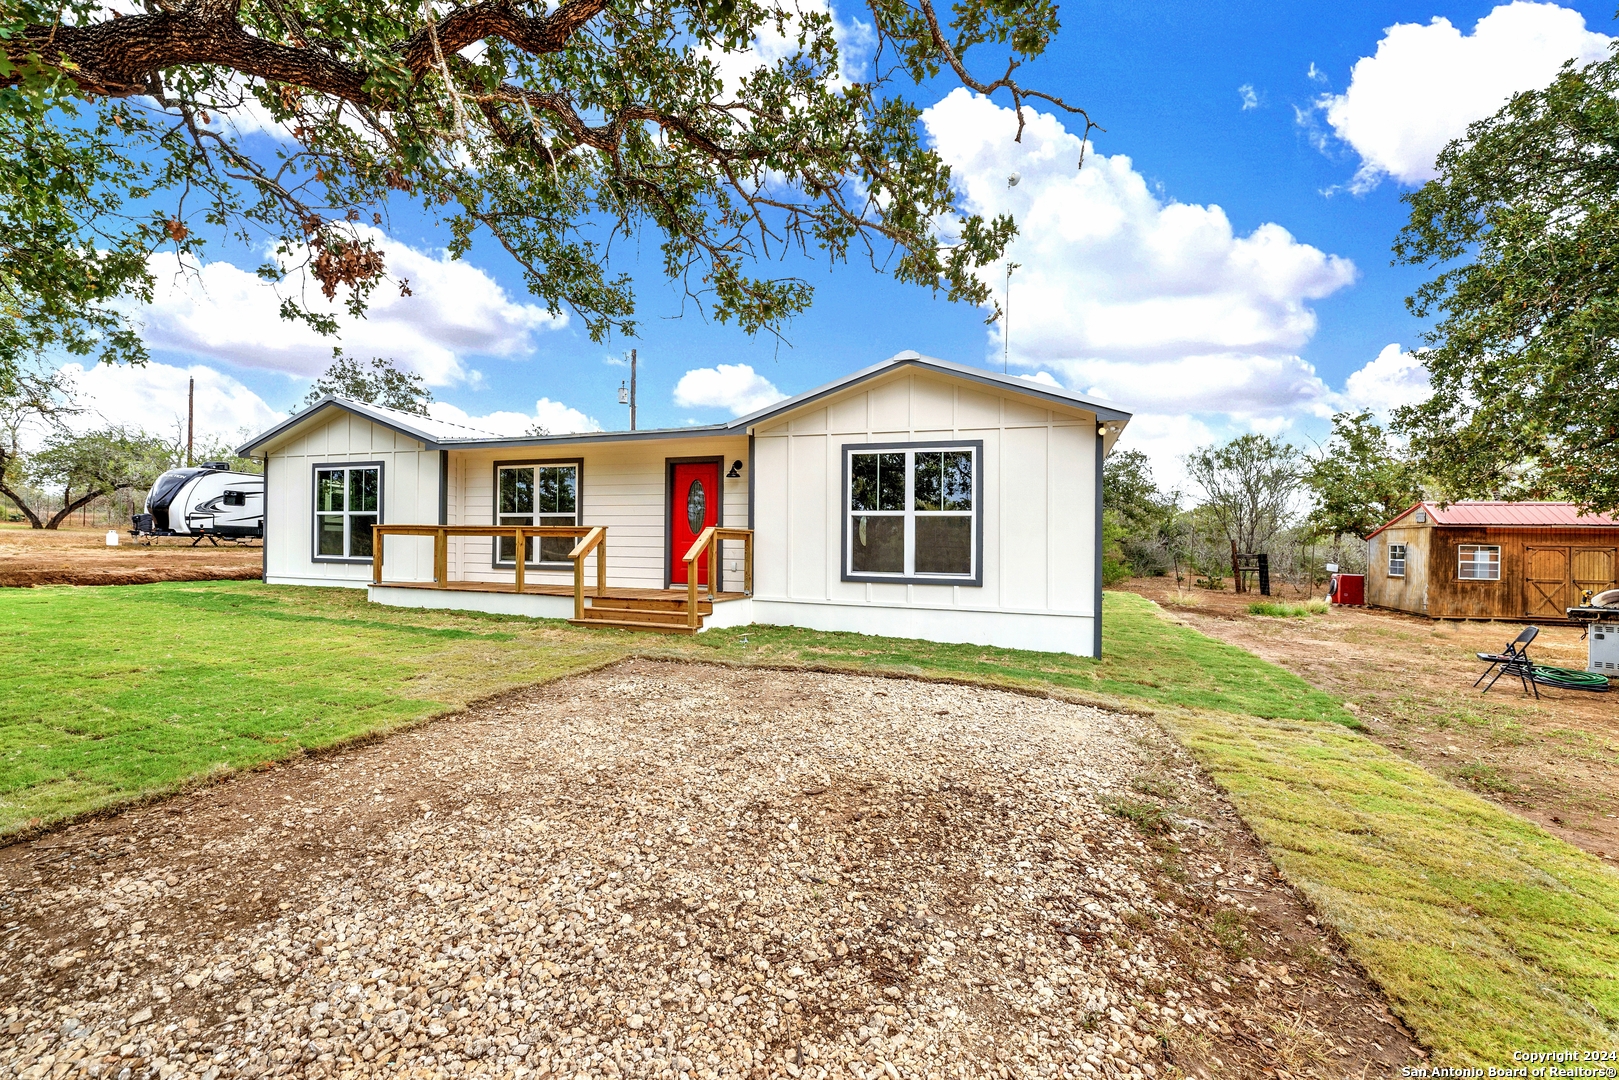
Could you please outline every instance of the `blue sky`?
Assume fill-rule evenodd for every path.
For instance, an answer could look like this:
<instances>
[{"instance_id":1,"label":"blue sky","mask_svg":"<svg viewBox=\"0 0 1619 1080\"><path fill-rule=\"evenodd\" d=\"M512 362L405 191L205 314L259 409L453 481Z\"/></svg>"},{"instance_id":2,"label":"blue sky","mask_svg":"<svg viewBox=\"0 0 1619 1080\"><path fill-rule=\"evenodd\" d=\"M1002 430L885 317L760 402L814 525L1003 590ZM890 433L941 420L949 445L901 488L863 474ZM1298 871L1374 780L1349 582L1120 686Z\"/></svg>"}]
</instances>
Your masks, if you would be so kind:
<instances>
[{"instance_id":1,"label":"blue sky","mask_svg":"<svg viewBox=\"0 0 1619 1080\"><path fill-rule=\"evenodd\" d=\"M1106 2L1065 3L1062 32L1048 56L1024 71L1026 81L1084 106L1104 129L1078 176L1056 117L1013 147L1008 115L942 82L928 91L930 129L976 207L1015 210L1026 224L1011 292L1012 368L1113 398L1142 416L1124 440L1147 449L1166 478L1174 479L1178 456L1198 443L1259 429L1308 444L1337 407L1389 407L1421 391L1410 355L1423 330L1403 306L1423 272L1390 265L1389 244L1407 216L1399 196L1419 182L1436 146L1514 91L1544 84L1562 58L1600 55L1614 18L1606 5L1407 2L1336 4ZM416 296L351 329L343 343L353 355L390 354L427 375L439 400L474 423L625 426L615 391L626 370L609 362L633 346L639 350L642 427L716 421L777 394L792 394L908 348L962 362L1000 367L1002 342L981 311L946 302L857 265L786 264L817 284L817 305L776 340L705 322L656 272L656 238L646 238L647 264L625 263L640 281L641 336L595 346L576 320L555 327L530 307L517 272L491 242L477 243L461 267L442 262L443 235L419 214L397 214L392 268L412 268ZM84 391L109 418L161 416L190 373L204 385L203 423L226 435L294 406L326 351L275 325L244 273L254 260L220 252L221 264L163 294L147 321L156 364L147 373L87 372Z\"/></svg>"}]
</instances>

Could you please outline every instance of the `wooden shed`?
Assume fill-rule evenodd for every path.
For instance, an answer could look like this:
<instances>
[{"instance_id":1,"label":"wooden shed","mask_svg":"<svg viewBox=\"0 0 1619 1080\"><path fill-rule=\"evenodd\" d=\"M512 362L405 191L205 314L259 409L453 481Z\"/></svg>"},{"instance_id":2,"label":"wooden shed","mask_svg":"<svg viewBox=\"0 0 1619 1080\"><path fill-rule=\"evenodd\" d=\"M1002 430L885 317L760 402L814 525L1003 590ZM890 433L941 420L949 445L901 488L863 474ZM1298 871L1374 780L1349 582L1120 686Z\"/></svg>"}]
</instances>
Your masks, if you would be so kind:
<instances>
[{"instance_id":1,"label":"wooden shed","mask_svg":"<svg viewBox=\"0 0 1619 1080\"><path fill-rule=\"evenodd\" d=\"M1583 593L1619 587L1619 522L1609 515L1581 514L1573 503L1466 501L1447 504L1419 502L1368 536L1367 604L1441 618L1566 621L1566 609L1580 603Z\"/></svg>"}]
</instances>

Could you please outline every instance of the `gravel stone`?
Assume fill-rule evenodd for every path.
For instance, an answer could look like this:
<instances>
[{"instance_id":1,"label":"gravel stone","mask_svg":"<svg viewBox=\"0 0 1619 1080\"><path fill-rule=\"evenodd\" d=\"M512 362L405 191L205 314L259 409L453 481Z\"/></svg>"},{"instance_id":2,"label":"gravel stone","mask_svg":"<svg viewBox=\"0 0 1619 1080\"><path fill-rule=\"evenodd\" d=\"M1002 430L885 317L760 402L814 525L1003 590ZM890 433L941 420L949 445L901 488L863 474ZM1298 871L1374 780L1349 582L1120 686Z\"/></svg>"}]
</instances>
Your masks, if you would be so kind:
<instances>
[{"instance_id":1,"label":"gravel stone","mask_svg":"<svg viewBox=\"0 0 1619 1080\"><path fill-rule=\"evenodd\" d=\"M1141 718L1011 693L862 676L751 671L638 661L499 700L349 753L244 778L165 809L147 808L1 853L8 906L0 942L0 1076L117 1078L408 1075L715 1080L719 1077L924 1080L952 1077L1162 1077L1178 1070L1166 1048L1222 1040L1237 1017L1219 994L1291 986L1288 968L1248 966L1208 981L1182 961L1191 912L1153 882L1154 856L1133 824L1109 808L1165 749L1161 732Z\"/></svg>"}]
</instances>

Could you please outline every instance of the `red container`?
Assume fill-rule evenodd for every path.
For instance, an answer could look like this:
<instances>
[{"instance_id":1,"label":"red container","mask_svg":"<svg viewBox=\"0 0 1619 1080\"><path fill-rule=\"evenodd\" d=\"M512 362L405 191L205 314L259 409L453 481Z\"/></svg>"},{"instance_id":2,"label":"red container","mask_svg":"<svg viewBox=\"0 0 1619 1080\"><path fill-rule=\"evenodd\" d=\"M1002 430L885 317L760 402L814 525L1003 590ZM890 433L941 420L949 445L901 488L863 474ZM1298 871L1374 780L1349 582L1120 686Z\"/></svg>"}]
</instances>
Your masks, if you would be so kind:
<instances>
[{"instance_id":1,"label":"red container","mask_svg":"<svg viewBox=\"0 0 1619 1080\"><path fill-rule=\"evenodd\" d=\"M1333 576L1329 589L1329 595L1332 604L1340 606L1364 606L1364 575L1339 573Z\"/></svg>"}]
</instances>

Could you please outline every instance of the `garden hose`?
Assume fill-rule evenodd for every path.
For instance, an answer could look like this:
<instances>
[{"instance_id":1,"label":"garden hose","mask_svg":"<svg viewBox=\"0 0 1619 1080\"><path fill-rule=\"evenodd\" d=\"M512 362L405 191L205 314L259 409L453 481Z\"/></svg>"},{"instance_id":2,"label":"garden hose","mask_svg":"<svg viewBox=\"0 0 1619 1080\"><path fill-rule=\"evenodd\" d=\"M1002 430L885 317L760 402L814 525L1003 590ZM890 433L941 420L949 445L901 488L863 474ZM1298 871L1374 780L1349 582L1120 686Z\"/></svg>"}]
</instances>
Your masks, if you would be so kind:
<instances>
[{"instance_id":1,"label":"garden hose","mask_svg":"<svg viewBox=\"0 0 1619 1080\"><path fill-rule=\"evenodd\" d=\"M1534 664L1532 668L1534 681L1541 685L1571 689L1594 691L1605 691L1609 689L1609 678L1602 674L1572 669Z\"/></svg>"}]
</instances>

